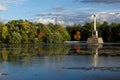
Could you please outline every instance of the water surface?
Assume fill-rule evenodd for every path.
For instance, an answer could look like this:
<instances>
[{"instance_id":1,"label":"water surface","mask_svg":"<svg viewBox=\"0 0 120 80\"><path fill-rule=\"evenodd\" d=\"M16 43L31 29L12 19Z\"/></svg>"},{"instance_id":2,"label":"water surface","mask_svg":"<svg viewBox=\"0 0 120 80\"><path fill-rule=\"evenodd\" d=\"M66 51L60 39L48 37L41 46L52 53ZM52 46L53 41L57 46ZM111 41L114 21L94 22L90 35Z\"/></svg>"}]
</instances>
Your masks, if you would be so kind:
<instances>
[{"instance_id":1,"label":"water surface","mask_svg":"<svg viewBox=\"0 0 120 80\"><path fill-rule=\"evenodd\" d=\"M119 77L120 71L120 44L118 43L107 43L99 45L88 45L85 43L79 43L75 44L57 44L59 45L53 44L37 45L33 44L15 45L5 44L0 46L0 80L120 80L120 75Z\"/></svg>"}]
</instances>

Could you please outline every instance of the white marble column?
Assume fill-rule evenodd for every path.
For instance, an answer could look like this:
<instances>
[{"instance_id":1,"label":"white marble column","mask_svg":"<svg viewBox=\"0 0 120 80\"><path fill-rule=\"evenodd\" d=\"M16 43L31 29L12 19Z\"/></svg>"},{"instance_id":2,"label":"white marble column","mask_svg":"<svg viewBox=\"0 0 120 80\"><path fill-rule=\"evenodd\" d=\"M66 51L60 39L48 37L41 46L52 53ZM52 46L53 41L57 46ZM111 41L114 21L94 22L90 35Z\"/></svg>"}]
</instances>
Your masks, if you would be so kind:
<instances>
[{"instance_id":1,"label":"white marble column","mask_svg":"<svg viewBox=\"0 0 120 80\"><path fill-rule=\"evenodd\" d=\"M96 15L94 15L94 31L96 31Z\"/></svg>"},{"instance_id":2,"label":"white marble column","mask_svg":"<svg viewBox=\"0 0 120 80\"><path fill-rule=\"evenodd\" d=\"M92 35L98 37L98 31L96 30L96 26L97 22L96 19L96 15L94 15L94 33L96 34Z\"/></svg>"}]
</instances>

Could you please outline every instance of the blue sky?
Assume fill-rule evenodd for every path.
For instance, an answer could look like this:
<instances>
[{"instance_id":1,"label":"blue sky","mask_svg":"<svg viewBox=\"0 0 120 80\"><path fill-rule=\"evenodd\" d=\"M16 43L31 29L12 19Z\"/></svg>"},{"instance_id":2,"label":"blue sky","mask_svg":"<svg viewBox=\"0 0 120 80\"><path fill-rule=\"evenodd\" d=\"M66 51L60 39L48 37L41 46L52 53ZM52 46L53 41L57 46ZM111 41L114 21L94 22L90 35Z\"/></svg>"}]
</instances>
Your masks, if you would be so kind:
<instances>
[{"instance_id":1,"label":"blue sky","mask_svg":"<svg viewBox=\"0 0 120 80\"><path fill-rule=\"evenodd\" d=\"M0 21L6 21L20 19L25 19L33 21L41 22L47 24L48 22L52 22L55 23L55 19L57 18L57 22L63 24L72 24L76 23L85 24L83 23L91 21L93 20L92 15L95 14L97 15L97 20L99 20L101 22L105 21L112 22L120 22L120 0L0 0Z\"/></svg>"}]
</instances>

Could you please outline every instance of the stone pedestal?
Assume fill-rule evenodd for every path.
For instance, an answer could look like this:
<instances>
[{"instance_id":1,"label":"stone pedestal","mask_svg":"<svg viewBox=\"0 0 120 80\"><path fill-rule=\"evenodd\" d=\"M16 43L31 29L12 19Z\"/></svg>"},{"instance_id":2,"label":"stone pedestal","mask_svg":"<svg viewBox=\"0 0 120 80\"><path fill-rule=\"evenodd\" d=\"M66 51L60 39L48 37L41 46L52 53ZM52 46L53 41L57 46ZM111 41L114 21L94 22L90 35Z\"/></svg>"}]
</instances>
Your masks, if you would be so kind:
<instances>
[{"instance_id":1,"label":"stone pedestal","mask_svg":"<svg viewBox=\"0 0 120 80\"><path fill-rule=\"evenodd\" d=\"M87 43L92 44L98 44L101 43L99 44L103 43L103 39L99 37L91 37L87 39Z\"/></svg>"}]
</instances>

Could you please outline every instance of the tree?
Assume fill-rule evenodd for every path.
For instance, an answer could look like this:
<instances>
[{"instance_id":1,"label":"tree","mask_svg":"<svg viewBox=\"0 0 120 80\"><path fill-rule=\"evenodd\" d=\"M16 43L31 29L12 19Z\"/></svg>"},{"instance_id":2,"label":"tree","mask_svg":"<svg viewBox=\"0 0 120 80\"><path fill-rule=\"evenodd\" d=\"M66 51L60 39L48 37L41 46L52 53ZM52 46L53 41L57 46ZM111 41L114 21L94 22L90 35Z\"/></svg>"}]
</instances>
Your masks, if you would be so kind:
<instances>
[{"instance_id":1,"label":"tree","mask_svg":"<svg viewBox=\"0 0 120 80\"><path fill-rule=\"evenodd\" d=\"M6 37L8 32L7 28L4 23L0 22L0 42L4 41L4 40Z\"/></svg>"},{"instance_id":2,"label":"tree","mask_svg":"<svg viewBox=\"0 0 120 80\"><path fill-rule=\"evenodd\" d=\"M86 22L81 31L81 35L82 33L81 38L84 42L85 40L86 42L87 38L92 36L92 31L94 30L92 24L87 22Z\"/></svg>"},{"instance_id":3,"label":"tree","mask_svg":"<svg viewBox=\"0 0 120 80\"><path fill-rule=\"evenodd\" d=\"M54 29L54 24L53 23L49 23L47 26L52 32L56 29Z\"/></svg>"},{"instance_id":4,"label":"tree","mask_svg":"<svg viewBox=\"0 0 120 80\"><path fill-rule=\"evenodd\" d=\"M79 24L75 24L72 26L67 26L66 29L69 34L71 38L71 40L76 40L75 37L77 31L80 32L81 32L83 27ZM78 41L79 40L81 39L81 36L79 36L79 39L77 38ZM76 36L78 37L78 35Z\"/></svg>"},{"instance_id":5,"label":"tree","mask_svg":"<svg viewBox=\"0 0 120 80\"><path fill-rule=\"evenodd\" d=\"M11 44L16 43L21 43L21 41L22 37L21 37L20 33L16 32L10 32L8 36L7 35L8 39L7 37L8 41L8 43L13 43Z\"/></svg>"},{"instance_id":6,"label":"tree","mask_svg":"<svg viewBox=\"0 0 120 80\"><path fill-rule=\"evenodd\" d=\"M55 32L59 33L61 36L57 36L60 37L62 36L62 39L61 37L62 41L65 41L70 40L70 36L67 31L63 26L55 24L57 25L53 26L55 27Z\"/></svg>"},{"instance_id":7,"label":"tree","mask_svg":"<svg viewBox=\"0 0 120 80\"><path fill-rule=\"evenodd\" d=\"M9 21L6 25L8 28L9 33L10 32L14 31L19 32L20 31L19 26L20 26L19 21L20 20L13 20Z\"/></svg>"},{"instance_id":8,"label":"tree","mask_svg":"<svg viewBox=\"0 0 120 80\"><path fill-rule=\"evenodd\" d=\"M112 28L112 41L117 42L119 42L120 40L120 24L116 25L118 26Z\"/></svg>"},{"instance_id":9,"label":"tree","mask_svg":"<svg viewBox=\"0 0 120 80\"><path fill-rule=\"evenodd\" d=\"M24 33L25 34L21 34L21 43L29 43L29 39L28 35Z\"/></svg>"},{"instance_id":10,"label":"tree","mask_svg":"<svg viewBox=\"0 0 120 80\"><path fill-rule=\"evenodd\" d=\"M104 21L100 28L99 29L99 33L103 39L103 41L108 42L109 41L110 43L111 39L111 35L112 36L111 32L111 28L108 23L107 21Z\"/></svg>"},{"instance_id":11,"label":"tree","mask_svg":"<svg viewBox=\"0 0 120 80\"><path fill-rule=\"evenodd\" d=\"M42 23L38 23L37 26L38 39L43 42L49 43L50 41L51 30L43 24Z\"/></svg>"},{"instance_id":12,"label":"tree","mask_svg":"<svg viewBox=\"0 0 120 80\"><path fill-rule=\"evenodd\" d=\"M7 26L4 26L2 29L2 41L4 42L5 41L8 34L8 30Z\"/></svg>"},{"instance_id":13,"label":"tree","mask_svg":"<svg viewBox=\"0 0 120 80\"><path fill-rule=\"evenodd\" d=\"M29 22L30 26L29 25L30 28L28 34L27 32L29 39L30 44L31 43L36 42L37 38L37 27L35 23Z\"/></svg>"},{"instance_id":14,"label":"tree","mask_svg":"<svg viewBox=\"0 0 120 80\"><path fill-rule=\"evenodd\" d=\"M76 34L74 36L74 40L80 40L81 36L81 35L80 31L76 31Z\"/></svg>"}]
</instances>

